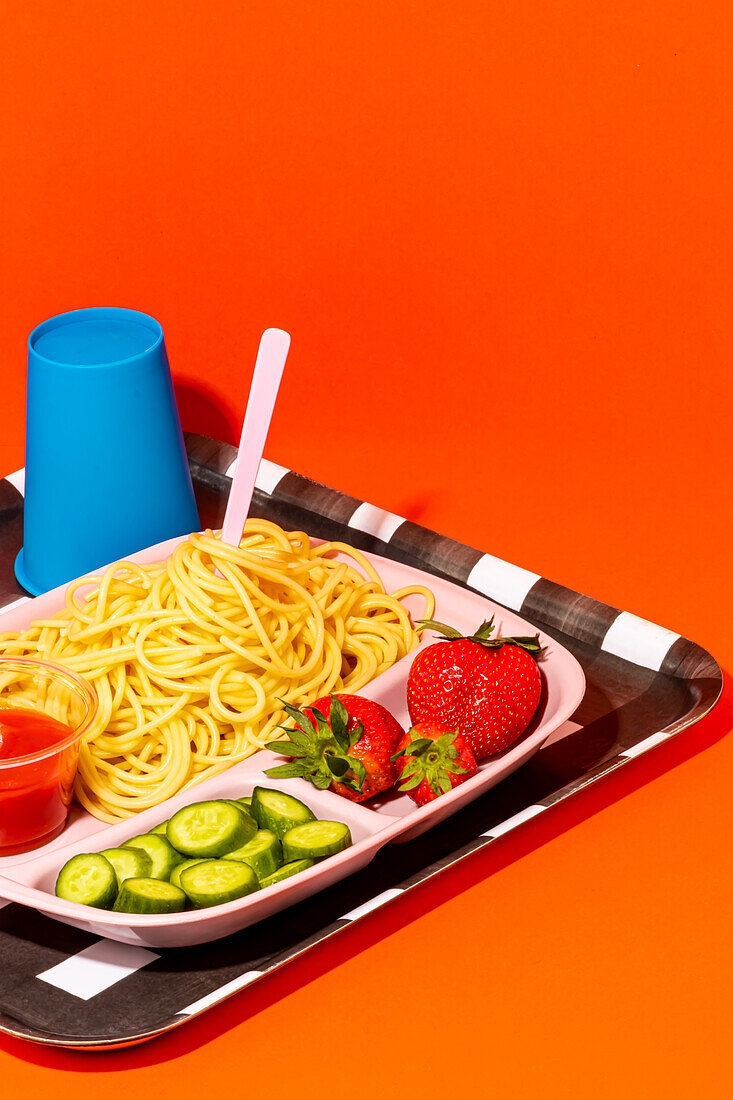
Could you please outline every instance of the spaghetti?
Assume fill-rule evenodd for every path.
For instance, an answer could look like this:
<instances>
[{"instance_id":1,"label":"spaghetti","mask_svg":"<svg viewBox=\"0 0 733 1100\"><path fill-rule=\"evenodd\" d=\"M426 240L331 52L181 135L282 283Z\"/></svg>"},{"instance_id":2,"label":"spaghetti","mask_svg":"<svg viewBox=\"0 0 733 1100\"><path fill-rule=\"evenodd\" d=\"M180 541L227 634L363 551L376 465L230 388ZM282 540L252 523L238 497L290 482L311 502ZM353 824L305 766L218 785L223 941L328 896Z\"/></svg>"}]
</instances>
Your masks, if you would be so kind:
<instances>
[{"instance_id":1,"label":"spaghetti","mask_svg":"<svg viewBox=\"0 0 733 1100\"><path fill-rule=\"evenodd\" d=\"M66 589L66 609L48 620L37 620L24 632L0 635L0 652L8 656L32 656L66 666L94 683L100 710L81 750L75 793L87 811L110 823L149 808L263 748L285 718L282 701L299 707L316 697L335 691L355 692L415 647L419 635L402 600L413 594L425 598L427 619L435 608L431 591L417 584L388 595L375 569L359 551L338 541L314 546L303 532L287 533L270 521L249 519L239 549L223 543L210 530L179 543L167 561L148 566L118 562L99 577L79 579Z\"/></svg>"}]
</instances>

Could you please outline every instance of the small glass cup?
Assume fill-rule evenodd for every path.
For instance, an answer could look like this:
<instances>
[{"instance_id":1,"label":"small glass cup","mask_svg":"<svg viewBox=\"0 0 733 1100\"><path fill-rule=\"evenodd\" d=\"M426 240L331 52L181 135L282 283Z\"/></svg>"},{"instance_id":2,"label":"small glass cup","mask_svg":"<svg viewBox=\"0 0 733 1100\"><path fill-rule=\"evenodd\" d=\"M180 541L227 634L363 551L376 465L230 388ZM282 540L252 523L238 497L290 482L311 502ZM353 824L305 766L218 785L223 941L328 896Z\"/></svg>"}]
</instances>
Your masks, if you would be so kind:
<instances>
[{"instance_id":1,"label":"small glass cup","mask_svg":"<svg viewBox=\"0 0 733 1100\"><path fill-rule=\"evenodd\" d=\"M28 712L29 719L20 718L27 732L32 729L32 715L47 716L60 723L58 739L24 755L3 756L0 740L0 856L13 855L39 847L57 836L65 826L72 798L81 742L97 714L97 697L91 686L70 670L36 659L0 657L0 739L2 735L4 710L7 731L11 712L15 723L19 720L18 711Z\"/></svg>"}]
</instances>

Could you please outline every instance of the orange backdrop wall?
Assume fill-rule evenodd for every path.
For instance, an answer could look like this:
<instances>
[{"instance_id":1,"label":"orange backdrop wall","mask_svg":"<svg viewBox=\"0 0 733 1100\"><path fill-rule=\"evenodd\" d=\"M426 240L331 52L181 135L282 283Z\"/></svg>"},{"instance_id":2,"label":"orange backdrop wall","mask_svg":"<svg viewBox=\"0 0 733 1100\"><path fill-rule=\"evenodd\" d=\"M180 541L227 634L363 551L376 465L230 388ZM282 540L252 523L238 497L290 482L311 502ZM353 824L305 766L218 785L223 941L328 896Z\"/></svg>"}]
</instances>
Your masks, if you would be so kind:
<instances>
[{"instance_id":1,"label":"orange backdrop wall","mask_svg":"<svg viewBox=\"0 0 733 1100\"><path fill-rule=\"evenodd\" d=\"M287 328L294 342L265 455L284 465L681 632L730 661L731 215L731 8L726 2L425 0L101 2L31 0L3 9L1 42L0 464L4 473L23 464L25 338L36 322L63 310L94 304L127 305L151 313L164 324L184 427L236 441L260 331L271 325ZM613 1095L638 1083L641 1095L692 1095L699 1063L714 1064L717 1015L694 1029L689 1062L669 1039L676 1076L648 1062L643 1031L654 1011L653 1042L688 1031L680 997L705 1015L721 966L714 944L730 919L730 895L713 886L731 823L720 779L731 751L723 742L593 817L490 878L447 889L452 900L380 941L377 935L305 989L284 987L246 1023L232 1008L223 1039L200 1029L186 1048L166 1039L165 1068L150 1054L120 1056L114 1067L156 1075L161 1096L173 1095L175 1072L210 1071L208 1049L240 1062L289 1018L289 1005L352 1018L372 1044L386 1017L393 1033L404 1013L415 1023L403 954L423 954L459 924L509 953L466 974L437 973L423 1008L430 1028L458 1019L457 999L486 1014L503 1045L497 1080L537 1096L549 1063L561 1075L571 1058L580 1083L603 1059L608 1090L561 1095ZM540 957L526 958L521 942L538 931L527 910L544 890L556 961L549 994ZM602 960L599 987L579 975L577 953L598 959L603 919L622 927L630 957ZM667 839L678 821L678 797L699 831L678 841L706 916L680 890ZM524 1039L552 1015L561 1033L542 1065L523 1057ZM426 1090L473 1080L443 1052L430 1073L417 1073ZM700 955L682 987L670 977L669 960L692 936ZM48 1065L26 1062L15 1046L19 1087L43 1086ZM410 1080L401 1055L383 1055L389 1081ZM604 859L609 878L588 890L586 860ZM301 1071L302 1095L321 1095L318 1073ZM501 935L486 913L498 904ZM471 1016L471 1050L482 1028ZM607 1051L627 1053L610 1070ZM701 1094L717 1095L713 1075Z\"/></svg>"}]
</instances>

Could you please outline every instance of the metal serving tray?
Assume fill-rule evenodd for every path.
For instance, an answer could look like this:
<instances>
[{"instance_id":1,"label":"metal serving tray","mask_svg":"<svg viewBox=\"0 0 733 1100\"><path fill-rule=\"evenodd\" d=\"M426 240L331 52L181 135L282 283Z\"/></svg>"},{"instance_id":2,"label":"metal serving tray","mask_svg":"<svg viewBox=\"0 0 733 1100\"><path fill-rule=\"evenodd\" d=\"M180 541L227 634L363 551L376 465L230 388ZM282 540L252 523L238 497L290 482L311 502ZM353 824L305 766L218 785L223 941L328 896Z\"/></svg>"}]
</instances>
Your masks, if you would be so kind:
<instances>
[{"instance_id":1,"label":"metal serving tray","mask_svg":"<svg viewBox=\"0 0 733 1100\"><path fill-rule=\"evenodd\" d=\"M252 511L290 528L306 529L313 537L345 540L361 548L422 569L484 595L526 619L567 648L581 664L588 686L578 709L519 770L471 804L416 839L383 848L368 867L289 909L223 940L194 947L155 950L107 940L57 922L20 905L0 903L0 1031L44 1044L98 1050L143 1041L184 1023L374 911L697 722L713 707L722 689L722 671L707 652L679 635L423 528L266 461L261 466ZM237 449L197 435L188 435L187 447L203 525L216 526L221 520ZM13 562L22 540L23 473L0 480L0 608L26 598L14 579Z\"/></svg>"}]
</instances>

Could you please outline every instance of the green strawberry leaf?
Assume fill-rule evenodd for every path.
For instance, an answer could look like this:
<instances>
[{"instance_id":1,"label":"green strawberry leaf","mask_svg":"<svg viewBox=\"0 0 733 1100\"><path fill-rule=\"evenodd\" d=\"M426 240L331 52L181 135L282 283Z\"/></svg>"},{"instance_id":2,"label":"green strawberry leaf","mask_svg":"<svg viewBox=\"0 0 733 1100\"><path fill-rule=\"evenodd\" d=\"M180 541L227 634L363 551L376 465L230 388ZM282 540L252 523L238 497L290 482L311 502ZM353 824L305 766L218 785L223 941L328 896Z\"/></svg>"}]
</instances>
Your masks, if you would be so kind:
<instances>
[{"instance_id":1,"label":"green strawberry leaf","mask_svg":"<svg viewBox=\"0 0 733 1100\"><path fill-rule=\"evenodd\" d=\"M340 747L344 752L348 751L349 746L349 736L347 732L347 728L349 720L349 715L347 710L343 703L334 695L332 695L330 705L330 727L333 735Z\"/></svg>"},{"instance_id":2,"label":"green strawberry leaf","mask_svg":"<svg viewBox=\"0 0 733 1100\"><path fill-rule=\"evenodd\" d=\"M367 778L367 773L364 764L358 759L350 755L346 757L346 758L350 765L351 769L354 773L359 784L359 791L363 790L363 785Z\"/></svg>"},{"instance_id":3,"label":"green strawberry leaf","mask_svg":"<svg viewBox=\"0 0 733 1100\"><path fill-rule=\"evenodd\" d=\"M294 721L296 725L306 736L316 734L316 727L307 715L282 699L280 699L283 708L290 718Z\"/></svg>"},{"instance_id":4,"label":"green strawberry leaf","mask_svg":"<svg viewBox=\"0 0 733 1100\"><path fill-rule=\"evenodd\" d=\"M276 728L283 730L294 743L304 748L309 748L311 741L301 730L296 727L285 726L281 724Z\"/></svg>"},{"instance_id":5,"label":"green strawberry leaf","mask_svg":"<svg viewBox=\"0 0 733 1100\"><path fill-rule=\"evenodd\" d=\"M462 640L468 640L492 649L497 649L506 644L518 646L538 659L542 657L545 648L540 643L539 634L531 637L527 636L521 636L513 638L492 637L494 630L494 616L483 622L472 635L463 635L457 629L434 620L418 620L416 625L434 630L442 635L444 639L449 641Z\"/></svg>"},{"instance_id":6,"label":"green strawberry leaf","mask_svg":"<svg viewBox=\"0 0 733 1100\"><path fill-rule=\"evenodd\" d=\"M446 638L450 640L459 639L464 636L455 628L434 620L428 619L421 619L416 622L416 626L421 626L425 629L430 629L441 634Z\"/></svg>"},{"instance_id":7,"label":"green strawberry leaf","mask_svg":"<svg viewBox=\"0 0 733 1100\"><path fill-rule=\"evenodd\" d=\"M414 774L424 774L424 770L421 764L418 760L414 759L407 762L401 773L401 777L405 777Z\"/></svg>"},{"instance_id":8,"label":"green strawberry leaf","mask_svg":"<svg viewBox=\"0 0 733 1100\"><path fill-rule=\"evenodd\" d=\"M421 754L429 746L434 743L431 739L425 738L417 738L402 749L393 754L390 759L394 762L403 756L416 756Z\"/></svg>"},{"instance_id":9,"label":"green strawberry leaf","mask_svg":"<svg viewBox=\"0 0 733 1100\"><path fill-rule=\"evenodd\" d=\"M308 756L309 750L296 744L292 741L281 740L268 743L268 748L274 751L293 758L302 758Z\"/></svg>"},{"instance_id":10,"label":"green strawberry leaf","mask_svg":"<svg viewBox=\"0 0 733 1100\"><path fill-rule=\"evenodd\" d=\"M482 641L488 639L494 630L494 615L490 619L485 621L473 635L471 640Z\"/></svg>"},{"instance_id":11,"label":"green strawberry leaf","mask_svg":"<svg viewBox=\"0 0 733 1100\"><path fill-rule=\"evenodd\" d=\"M349 771L350 767L349 762L347 758L337 756L331 753L325 753L324 759L329 769L334 776L340 779Z\"/></svg>"},{"instance_id":12,"label":"green strawberry leaf","mask_svg":"<svg viewBox=\"0 0 733 1100\"><path fill-rule=\"evenodd\" d=\"M349 714L342 702L334 695L332 694L330 708L330 726L332 734L338 745L345 754L351 746L347 727L349 719Z\"/></svg>"},{"instance_id":13,"label":"green strawberry leaf","mask_svg":"<svg viewBox=\"0 0 733 1100\"><path fill-rule=\"evenodd\" d=\"M544 647L540 644L539 634L532 636L521 636L510 638L499 638L484 640L481 641L485 648L498 649L505 645L513 645L523 649L532 655L544 653Z\"/></svg>"},{"instance_id":14,"label":"green strawberry leaf","mask_svg":"<svg viewBox=\"0 0 733 1100\"><path fill-rule=\"evenodd\" d=\"M276 766L263 772L270 777L283 778L288 778L305 777L307 771L302 764L294 763L289 763Z\"/></svg>"},{"instance_id":15,"label":"green strawberry leaf","mask_svg":"<svg viewBox=\"0 0 733 1100\"><path fill-rule=\"evenodd\" d=\"M406 792L414 789L420 785L424 777L421 773L419 773L409 777L407 780L401 783L398 789L402 792Z\"/></svg>"},{"instance_id":16,"label":"green strawberry leaf","mask_svg":"<svg viewBox=\"0 0 733 1100\"><path fill-rule=\"evenodd\" d=\"M341 785L354 792L354 793L361 794L363 789L361 785L357 785L356 781L346 778L340 781Z\"/></svg>"}]
</instances>

